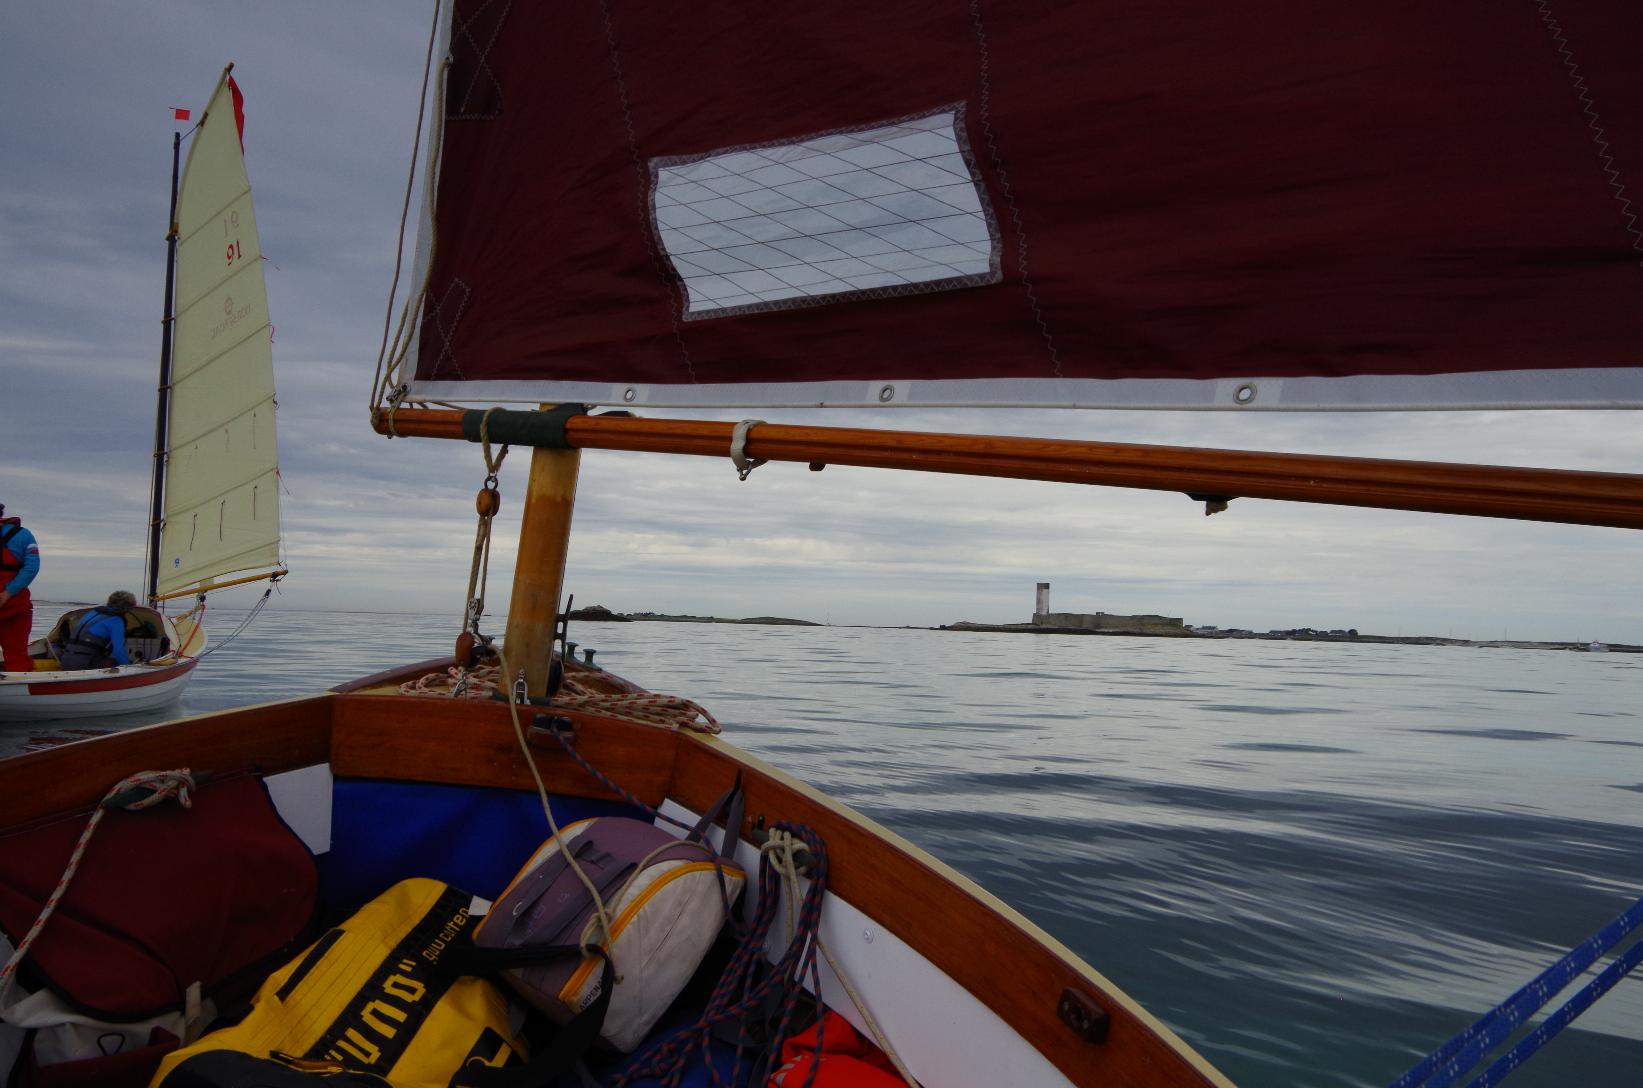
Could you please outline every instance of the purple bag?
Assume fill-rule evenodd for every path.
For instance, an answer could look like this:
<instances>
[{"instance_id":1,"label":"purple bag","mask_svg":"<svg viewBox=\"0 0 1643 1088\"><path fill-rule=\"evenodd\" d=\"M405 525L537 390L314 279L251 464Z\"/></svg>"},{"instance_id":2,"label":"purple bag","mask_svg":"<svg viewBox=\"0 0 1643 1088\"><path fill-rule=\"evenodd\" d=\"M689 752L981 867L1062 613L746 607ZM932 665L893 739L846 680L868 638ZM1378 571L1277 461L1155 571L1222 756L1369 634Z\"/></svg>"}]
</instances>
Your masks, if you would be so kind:
<instances>
[{"instance_id":1,"label":"purple bag","mask_svg":"<svg viewBox=\"0 0 1643 1088\"><path fill-rule=\"evenodd\" d=\"M604 903L611 928L609 952L616 978L600 1037L623 1053L634 1049L682 989L712 946L745 882L745 873L731 862L741 821L742 798L739 786L731 788L683 839L651 823L624 817L599 817L571 824L537 850L490 910L473 937L477 947L510 950L545 945L604 945L592 897L571 866L581 869ZM591 955L506 971L505 978L526 1000L558 1023L565 1023L599 997L602 989L601 958ZM720 811L729 811L723 849L715 850L706 840L706 831Z\"/></svg>"}]
</instances>

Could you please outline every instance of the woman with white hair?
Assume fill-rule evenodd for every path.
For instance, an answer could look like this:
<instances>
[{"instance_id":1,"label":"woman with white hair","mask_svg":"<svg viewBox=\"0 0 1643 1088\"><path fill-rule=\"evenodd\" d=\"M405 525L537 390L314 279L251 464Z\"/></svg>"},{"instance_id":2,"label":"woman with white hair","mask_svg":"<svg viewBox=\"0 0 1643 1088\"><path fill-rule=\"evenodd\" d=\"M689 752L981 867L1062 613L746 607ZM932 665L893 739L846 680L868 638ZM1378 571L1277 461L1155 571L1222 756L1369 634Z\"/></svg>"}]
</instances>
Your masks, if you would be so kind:
<instances>
[{"instance_id":1,"label":"woman with white hair","mask_svg":"<svg viewBox=\"0 0 1643 1088\"><path fill-rule=\"evenodd\" d=\"M67 640L56 648L60 665L63 670L92 669L131 664L126 645L126 614L136 606L136 598L130 591L119 590L111 594L105 605L90 610L78 618L69 630Z\"/></svg>"}]
</instances>

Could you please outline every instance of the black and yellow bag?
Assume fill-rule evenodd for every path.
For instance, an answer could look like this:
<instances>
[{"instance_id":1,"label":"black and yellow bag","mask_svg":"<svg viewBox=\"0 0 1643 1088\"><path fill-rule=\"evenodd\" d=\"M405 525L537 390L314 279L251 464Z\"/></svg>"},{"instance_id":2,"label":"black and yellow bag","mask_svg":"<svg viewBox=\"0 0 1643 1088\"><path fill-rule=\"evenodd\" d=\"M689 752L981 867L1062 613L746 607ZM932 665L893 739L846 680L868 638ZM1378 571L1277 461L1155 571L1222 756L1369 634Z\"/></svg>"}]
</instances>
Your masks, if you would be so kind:
<instances>
[{"instance_id":1,"label":"black and yellow bag","mask_svg":"<svg viewBox=\"0 0 1643 1088\"><path fill-rule=\"evenodd\" d=\"M210 1034L165 1058L149 1088L235 1088L239 1086L314 1085L313 1074L324 1074L328 1084L429 1088L507 1083L518 1078L499 1071L505 1066L518 1066L517 1073L538 1072L539 1064L523 1065L526 1048L501 987L470 972L494 967L476 962L470 938L472 897L436 880L410 879L395 885L267 979L254 998L252 1010L241 1023ZM559 954L560 949L515 950L516 961ZM574 1035L596 1037L601 1008ZM562 1052L578 1042L565 1036L546 1049Z\"/></svg>"}]
</instances>

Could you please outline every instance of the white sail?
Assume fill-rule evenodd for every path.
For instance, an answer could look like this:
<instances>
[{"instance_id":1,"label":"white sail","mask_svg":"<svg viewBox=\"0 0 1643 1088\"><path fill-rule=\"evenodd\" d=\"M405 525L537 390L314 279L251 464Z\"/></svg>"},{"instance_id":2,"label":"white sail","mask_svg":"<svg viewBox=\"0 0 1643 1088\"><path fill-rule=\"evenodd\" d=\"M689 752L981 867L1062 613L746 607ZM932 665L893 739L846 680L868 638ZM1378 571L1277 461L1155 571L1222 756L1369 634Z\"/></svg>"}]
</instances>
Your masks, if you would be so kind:
<instances>
[{"instance_id":1,"label":"white sail","mask_svg":"<svg viewBox=\"0 0 1643 1088\"><path fill-rule=\"evenodd\" d=\"M236 89L225 71L194 136L178 195L175 330L158 588L163 595L225 574L279 566L279 509L270 323L261 254L234 103Z\"/></svg>"}]
</instances>

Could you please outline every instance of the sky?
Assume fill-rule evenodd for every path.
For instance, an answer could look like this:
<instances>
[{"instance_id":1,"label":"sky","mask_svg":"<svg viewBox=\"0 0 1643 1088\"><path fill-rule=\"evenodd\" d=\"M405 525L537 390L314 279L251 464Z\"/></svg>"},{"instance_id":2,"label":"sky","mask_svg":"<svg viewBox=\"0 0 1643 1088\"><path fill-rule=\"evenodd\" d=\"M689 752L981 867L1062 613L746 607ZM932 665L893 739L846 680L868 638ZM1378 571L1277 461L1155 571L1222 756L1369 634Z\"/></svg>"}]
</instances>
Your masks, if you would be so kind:
<instances>
[{"instance_id":1,"label":"sky","mask_svg":"<svg viewBox=\"0 0 1643 1088\"><path fill-rule=\"evenodd\" d=\"M141 582L158 359L173 107L201 108L228 61L246 97L246 148L273 313L285 552L291 569L274 608L447 612L458 629L474 540L473 495L485 475L479 448L462 443L381 439L366 415L414 129L431 4L286 0L276 3L66 2L9 6L0 17L0 501L38 535L45 563L34 593L44 600L93 600ZM739 482L730 461L591 451L584 453L566 581L577 602L627 611L790 616L838 624L918 625L1029 620L1037 582L1050 581L1055 611L1159 613L1228 628L1353 627L1367 633L1643 643L1643 569L1637 532L1238 499L1214 518L1180 494L774 464ZM1037 411L765 412L769 420L1619 471L1643 468L1643 435L1634 416L1612 412L1252 414ZM520 450L504 466L489 601L505 610L528 457ZM255 591L227 591L222 603L249 605ZM747 411L701 412L696 418L740 419Z\"/></svg>"}]
</instances>

